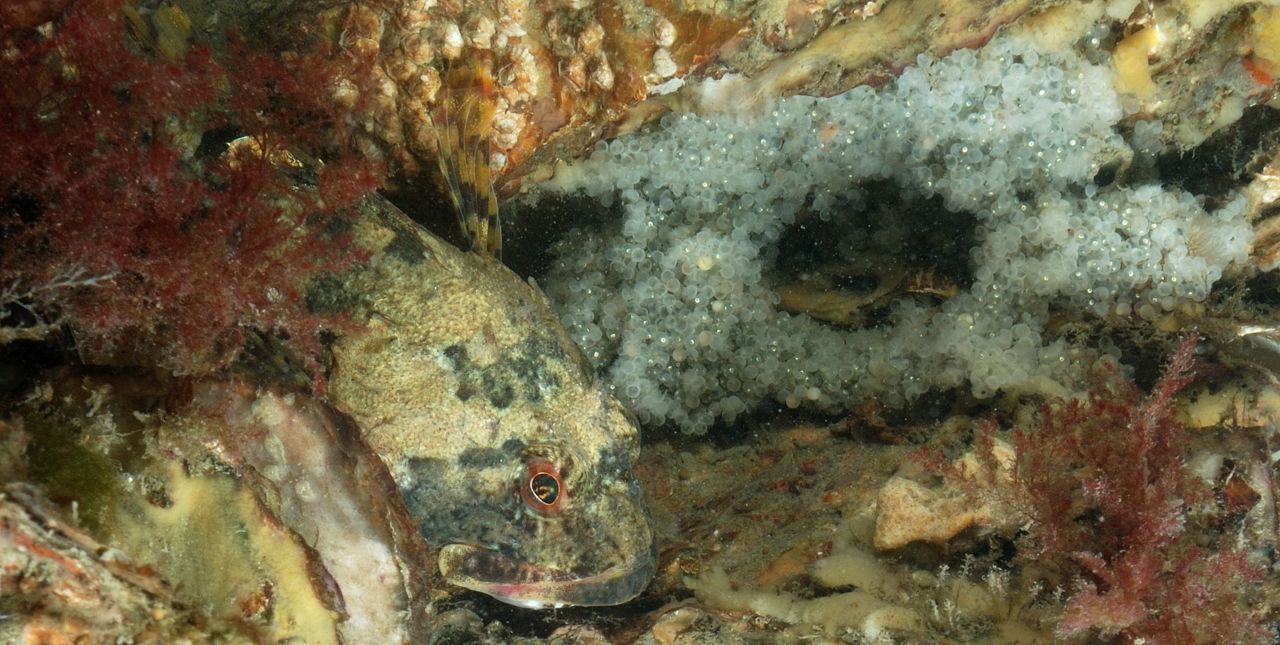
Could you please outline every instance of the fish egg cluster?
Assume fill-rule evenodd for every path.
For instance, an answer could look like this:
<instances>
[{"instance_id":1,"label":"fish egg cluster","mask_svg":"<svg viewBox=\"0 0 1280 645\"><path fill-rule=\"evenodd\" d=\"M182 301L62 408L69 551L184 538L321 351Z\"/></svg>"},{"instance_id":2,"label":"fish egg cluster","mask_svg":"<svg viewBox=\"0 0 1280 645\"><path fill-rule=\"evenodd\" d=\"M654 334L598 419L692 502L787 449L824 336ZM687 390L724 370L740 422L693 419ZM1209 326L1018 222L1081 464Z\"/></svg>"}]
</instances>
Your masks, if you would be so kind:
<instances>
[{"instance_id":1,"label":"fish egg cluster","mask_svg":"<svg viewBox=\"0 0 1280 645\"><path fill-rule=\"evenodd\" d=\"M1189 194L1160 184L1095 186L1103 170L1131 159L1135 152L1114 127L1123 114L1107 64L1096 65L1073 53L1048 55L1009 37L998 37L979 51L960 51L938 60L922 56L895 81L879 89L861 87L832 98L790 97L755 119L666 115L652 132L598 144L591 158L568 168L532 195L579 191L621 215L611 227L573 231L553 249L558 261L542 282L571 332L614 390L647 423L671 422L689 432L703 432L718 419L729 421L764 402L837 412L871 396L889 405L905 405L929 390L965 387L981 398L1001 391L1063 394L1079 374L1084 353L1064 340L1045 337L1051 307L1152 318L1188 300L1202 300L1229 265L1245 259L1252 236L1239 199L1210 214ZM844 331L780 309L770 281L781 235L806 214L805 226L838 226L863 212L871 185L888 181L905 199L939 199L944 206L919 226L963 212L976 226L968 258L973 280L968 289L934 307L903 299L892 307L887 325ZM885 226L885 239L899 239L905 227ZM1143 147L1159 138L1144 125Z\"/></svg>"}]
</instances>

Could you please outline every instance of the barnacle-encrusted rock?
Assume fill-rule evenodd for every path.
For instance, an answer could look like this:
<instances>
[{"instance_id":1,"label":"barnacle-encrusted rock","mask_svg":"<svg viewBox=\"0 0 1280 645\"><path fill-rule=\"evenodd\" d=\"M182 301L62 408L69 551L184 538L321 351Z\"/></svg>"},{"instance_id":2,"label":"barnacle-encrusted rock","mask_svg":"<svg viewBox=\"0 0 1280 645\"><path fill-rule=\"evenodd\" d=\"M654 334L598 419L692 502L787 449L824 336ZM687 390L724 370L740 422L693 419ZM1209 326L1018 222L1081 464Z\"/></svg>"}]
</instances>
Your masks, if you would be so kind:
<instances>
[{"instance_id":1,"label":"barnacle-encrusted rock","mask_svg":"<svg viewBox=\"0 0 1280 645\"><path fill-rule=\"evenodd\" d=\"M894 75L924 50L937 54L985 40L997 28L1044 3L1032 0L990 5L969 0L852 4L830 1L774 0L756 3L668 3L655 1L534 3L524 0L489 0L477 3L396 1L378 4L315 5L301 2L272 3L264 8L229 1L180 3L192 19L195 37L219 42L227 25L238 25L247 36L288 48L306 41L321 41L352 55L376 57L372 95L372 114L363 127L377 147L409 174L434 166L435 143L428 119L442 97L441 68L483 61L495 71L497 121L518 124L495 139L493 162L502 177L503 192L515 191L526 177L545 176L556 159L580 157L599 138L624 132L671 108L741 111L759 107L763 99L800 92L829 94ZM334 92L349 92L349 85L338 82ZM701 83L729 77L729 82Z\"/></svg>"},{"instance_id":2,"label":"barnacle-encrusted rock","mask_svg":"<svg viewBox=\"0 0 1280 645\"><path fill-rule=\"evenodd\" d=\"M655 1L534 3L524 0L489 0L474 3L394 0L378 4L340 4L318 9L311 2L270 3L266 9L228 0L204 3L180 2L193 19L193 31L199 38L220 40L226 25L239 25L248 35L286 48L300 40L323 41L352 54L376 57L372 115L364 127L376 147L410 175L434 165L435 144L428 117L442 98L441 68L483 61L495 71L497 119L518 125L496 140L493 162L505 194L549 173L557 160L580 157L598 139L624 133L670 109L736 113L758 109L773 98L797 93L831 95L865 83L879 84L913 63L921 52L934 56L983 43L1002 25L1021 20L1052 51L1082 37L1101 53L1114 52L1118 88L1131 96L1131 111L1165 122L1163 137L1188 147L1238 117L1245 102L1274 98L1278 61L1272 36L1280 30L1280 13L1272 8L1221 2L1157 8L1123 2L1076 2L1054 8L1039 0L1000 3L876 1L863 3L787 0L746 3L668 3Z\"/></svg>"}]
</instances>

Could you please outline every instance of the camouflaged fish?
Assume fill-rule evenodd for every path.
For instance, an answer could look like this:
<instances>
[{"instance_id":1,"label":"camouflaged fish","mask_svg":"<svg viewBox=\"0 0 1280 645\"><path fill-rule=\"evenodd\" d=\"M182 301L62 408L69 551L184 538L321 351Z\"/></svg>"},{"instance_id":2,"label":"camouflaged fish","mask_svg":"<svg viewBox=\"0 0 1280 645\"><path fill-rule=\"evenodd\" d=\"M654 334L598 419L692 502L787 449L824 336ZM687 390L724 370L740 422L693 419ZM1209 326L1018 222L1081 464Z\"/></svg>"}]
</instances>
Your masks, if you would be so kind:
<instances>
[{"instance_id":1,"label":"camouflaged fish","mask_svg":"<svg viewBox=\"0 0 1280 645\"><path fill-rule=\"evenodd\" d=\"M455 88L468 81L478 88L436 121L444 173L474 252L464 252L428 233L379 197L366 200L350 220L356 244L373 254L365 264L314 286L308 300L354 315L364 328L336 340L329 384L329 400L358 421L369 444L386 463L412 515L431 546L440 549L439 566L445 580L519 606L534 608L623 603L639 594L656 572L656 548L651 522L631 467L638 450L638 426L621 404L606 391L537 288L519 278L494 258L501 246L496 204L488 180L487 129L493 113L483 89L492 85L481 71L472 79L451 75Z\"/></svg>"}]
</instances>

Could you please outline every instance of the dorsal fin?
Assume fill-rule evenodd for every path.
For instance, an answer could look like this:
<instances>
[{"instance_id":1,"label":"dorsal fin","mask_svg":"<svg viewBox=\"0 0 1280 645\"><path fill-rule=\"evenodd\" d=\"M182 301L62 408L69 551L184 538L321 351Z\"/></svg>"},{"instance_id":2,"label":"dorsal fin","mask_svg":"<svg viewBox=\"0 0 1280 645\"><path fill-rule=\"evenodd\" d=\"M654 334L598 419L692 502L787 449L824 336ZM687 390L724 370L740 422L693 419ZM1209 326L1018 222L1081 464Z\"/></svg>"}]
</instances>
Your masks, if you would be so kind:
<instances>
[{"instance_id":1,"label":"dorsal fin","mask_svg":"<svg viewBox=\"0 0 1280 645\"><path fill-rule=\"evenodd\" d=\"M446 74L441 97L433 111L432 120L438 148L437 159L470 250L497 258L501 257L501 231L496 194L493 189L490 167L490 138L495 111L494 84L487 61L475 60L453 66Z\"/></svg>"}]
</instances>

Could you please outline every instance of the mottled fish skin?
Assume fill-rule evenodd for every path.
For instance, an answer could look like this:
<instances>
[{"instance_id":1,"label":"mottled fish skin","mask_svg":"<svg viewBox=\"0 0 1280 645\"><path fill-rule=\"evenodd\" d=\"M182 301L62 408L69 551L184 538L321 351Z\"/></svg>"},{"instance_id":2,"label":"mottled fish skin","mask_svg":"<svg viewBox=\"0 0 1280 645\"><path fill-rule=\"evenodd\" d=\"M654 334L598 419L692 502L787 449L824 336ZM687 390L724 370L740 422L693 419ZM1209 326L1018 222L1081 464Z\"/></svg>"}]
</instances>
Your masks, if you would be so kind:
<instances>
[{"instance_id":1,"label":"mottled fish skin","mask_svg":"<svg viewBox=\"0 0 1280 645\"><path fill-rule=\"evenodd\" d=\"M631 468L638 451L638 427L619 402L608 394L553 313L544 295L491 258L461 251L421 229L386 201L376 196L367 200L351 220L356 243L373 254L366 264L316 286L308 301L339 303L364 326L336 340L328 394L334 404L357 419L370 445L384 460L429 544L441 549L440 566L446 580L525 607L620 604L639 594L656 569L656 548L651 521Z\"/></svg>"}]
</instances>

